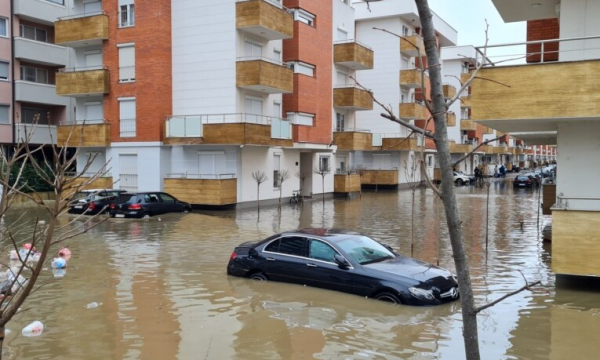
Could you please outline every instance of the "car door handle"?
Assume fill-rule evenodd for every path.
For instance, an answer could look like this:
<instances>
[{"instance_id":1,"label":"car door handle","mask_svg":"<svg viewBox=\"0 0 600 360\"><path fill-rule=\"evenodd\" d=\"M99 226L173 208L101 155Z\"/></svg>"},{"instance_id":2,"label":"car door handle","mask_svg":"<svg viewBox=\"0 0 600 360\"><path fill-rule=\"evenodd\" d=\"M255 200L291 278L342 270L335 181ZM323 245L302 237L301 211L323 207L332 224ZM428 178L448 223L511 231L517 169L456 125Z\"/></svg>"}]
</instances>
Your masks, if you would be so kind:
<instances>
[{"instance_id":1,"label":"car door handle","mask_svg":"<svg viewBox=\"0 0 600 360\"><path fill-rule=\"evenodd\" d=\"M318 266L316 265L311 263L307 263L309 264L305 264L309 267L313 267L315 268Z\"/></svg>"},{"instance_id":2,"label":"car door handle","mask_svg":"<svg viewBox=\"0 0 600 360\"><path fill-rule=\"evenodd\" d=\"M269 257L267 257L266 260L269 261L275 261L275 258Z\"/></svg>"}]
</instances>

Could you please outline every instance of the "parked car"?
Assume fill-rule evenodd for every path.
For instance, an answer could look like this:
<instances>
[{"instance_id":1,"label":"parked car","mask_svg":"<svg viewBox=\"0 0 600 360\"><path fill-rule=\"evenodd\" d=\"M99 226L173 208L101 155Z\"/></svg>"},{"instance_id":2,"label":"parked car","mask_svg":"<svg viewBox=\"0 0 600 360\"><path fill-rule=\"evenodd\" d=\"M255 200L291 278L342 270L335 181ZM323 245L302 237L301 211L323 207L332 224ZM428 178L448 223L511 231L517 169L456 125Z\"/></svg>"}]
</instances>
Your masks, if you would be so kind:
<instances>
[{"instance_id":1,"label":"parked car","mask_svg":"<svg viewBox=\"0 0 600 360\"><path fill-rule=\"evenodd\" d=\"M264 281L269 280L287 282L339 291L399 304L416 305L437 305L457 300L459 295L456 277L449 271L415 259L397 254L389 247L359 233L341 230L315 229L304 229L299 231L279 233L259 242L247 242L236 247L230 257L227 269L229 275Z\"/></svg>"},{"instance_id":2,"label":"parked car","mask_svg":"<svg viewBox=\"0 0 600 360\"><path fill-rule=\"evenodd\" d=\"M459 185L468 184L475 182L475 178L476 177L467 175L461 172L454 171L453 174L454 174L453 179L455 184Z\"/></svg>"},{"instance_id":3,"label":"parked car","mask_svg":"<svg viewBox=\"0 0 600 360\"><path fill-rule=\"evenodd\" d=\"M539 186L540 182L539 179L537 179L535 175L530 173L526 173L528 174L523 174L519 175L514 179L513 183L513 187L530 187Z\"/></svg>"},{"instance_id":4,"label":"parked car","mask_svg":"<svg viewBox=\"0 0 600 360\"><path fill-rule=\"evenodd\" d=\"M95 215L95 214L108 212L111 205L115 204L120 202L120 194L125 193L125 190L115 189L95 189L91 190L83 190L76 193L75 194L69 208L68 213L73 214L78 214Z\"/></svg>"},{"instance_id":5,"label":"parked car","mask_svg":"<svg viewBox=\"0 0 600 360\"><path fill-rule=\"evenodd\" d=\"M151 216L174 212L189 212L193 209L189 203L181 201L166 193L162 192L141 192L139 193L126 193L122 195L123 202L111 207L110 213L111 217L120 218L147 218Z\"/></svg>"}]
</instances>

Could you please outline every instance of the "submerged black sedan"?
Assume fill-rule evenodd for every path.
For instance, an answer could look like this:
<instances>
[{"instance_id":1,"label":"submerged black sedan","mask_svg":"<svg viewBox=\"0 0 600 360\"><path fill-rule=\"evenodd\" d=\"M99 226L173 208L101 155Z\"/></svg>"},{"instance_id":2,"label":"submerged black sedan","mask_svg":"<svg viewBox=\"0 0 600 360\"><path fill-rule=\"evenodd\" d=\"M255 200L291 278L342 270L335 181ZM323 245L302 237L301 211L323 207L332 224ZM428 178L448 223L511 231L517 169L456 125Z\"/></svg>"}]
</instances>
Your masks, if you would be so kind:
<instances>
[{"instance_id":1,"label":"submerged black sedan","mask_svg":"<svg viewBox=\"0 0 600 360\"><path fill-rule=\"evenodd\" d=\"M449 271L421 261L395 253L387 246L359 233L332 229L305 229L274 235L260 242L247 242L238 246L231 255L227 269L228 274L262 281L269 280L287 282L345 292L399 304L416 305L436 305L453 301L459 298L458 286L455 276Z\"/></svg>"}]
</instances>

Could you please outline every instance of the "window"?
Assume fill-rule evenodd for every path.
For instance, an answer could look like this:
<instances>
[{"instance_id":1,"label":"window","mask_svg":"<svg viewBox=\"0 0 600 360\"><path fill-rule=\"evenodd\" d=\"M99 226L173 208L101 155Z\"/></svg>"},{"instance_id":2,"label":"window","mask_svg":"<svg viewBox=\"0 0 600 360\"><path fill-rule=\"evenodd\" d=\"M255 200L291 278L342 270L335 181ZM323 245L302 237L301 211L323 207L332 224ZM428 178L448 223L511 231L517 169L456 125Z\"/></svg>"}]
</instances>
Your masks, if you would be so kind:
<instances>
[{"instance_id":1,"label":"window","mask_svg":"<svg viewBox=\"0 0 600 360\"><path fill-rule=\"evenodd\" d=\"M218 178L219 175L226 173L226 157L225 152L221 151L199 151L198 154L199 162L198 166L199 172L199 177L202 179L213 179Z\"/></svg>"},{"instance_id":2,"label":"window","mask_svg":"<svg viewBox=\"0 0 600 360\"><path fill-rule=\"evenodd\" d=\"M25 66L21 66L21 79L25 81L34 82L44 84L48 84L48 71L45 69L41 69L33 67Z\"/></svg>"},{"instance_id":3,"label":"window","mask_svg":"<svg viewBox=\"0 0 600 360\"><path fill-rule=\"evenodd\" d=\"M409 28L403 25L402 28L402 36L404 37L409 36L410 33Z\"/></svg>"},{"instance_id":4,"label":"window","mask_svg":"<svg viewBox=\"0 0 600 360\"><path fill-rule=\"evenodd\" d=\"M294 12L294 20L302 22L310 26L314 26L315 22L315 16L312 14L306 11L299 9L295 9Z\"/></svg>"},{"instance_id":5,"label":"window","mask_svg":"<svg viewBox=\"0 0 600 360\"><path fill-rule=\"evenodd\" d=\"M64 0L45 0L59 5L64 5Z\"/></svg>"},{"instance_id":6,"label":"window","mask_svg":"<svg viewBox=\"0 0 600 360\"><path fill-rule=\"evenodd\" d=\"M293 62L290 64L295 74L296 73L297 73L309 76L314 77L314 72L315 66L306 63L300 62Z\"/></svg>"},{"instance_id":7,"label":"window","mask_svg":"<svg viewBox=\"0 0 600 360\"><path fill-rule=\"evenodd\" d=\"M319 169L322 173L323 172L327 173L331 171L330 164L330 157L328 156L320 156L319 161Z\"/></svg>"},{"instance_id":8,"label":"window","mask_svg":"<svg viewBox=\"0 0 600 360\"><path fill-rule=\"evenodd\" d=\"M8 37L8 19L0 17L0 37Z\"/></svg>"},{"instance_id":9,"label":"window","mask_svg":"<svg viewBox=\"0 0 600 360\"><path fill-rule=\"evenodd\" d=\"M338 155L337 158L337 165L338 163L337 169L336 169L338 173L344 173L347 171L347 167L346 165L347 161L347 157L344 155Z\"/></svg>"},{"instance_id":10,"label":"window","mask_svg":"<svg viewBox=\"0 0 600 360\"><path fill-rule=\"evenodd\" d=\"M119 0L119 27L127 27L134 26L135 23L134 0Z\"/></svg>"},{"instance_id":11,"label":"window","mask_svg":"<svg viewBox=\"0 0 600 360\"><path fill-rule=\"evenodd\" d=\"M120 113L120 137L136 137L136 99L119 99Z\"/></svg>"},{"instance_id":12,"label":"window","mask_svg":"<svg viewBox=\"0 0 600 360\"><path fill-rule=\"evenodd\" d=\"M261 121L263 113L263 103L262 99L253 97L245 97L245 104L246 122L257 123Z\"/></svg>"},{"instance_id":13,"label":"window","mask_svg":"<svg viewBox=\"0 0 600 360\"><path fill-rule=\"evenodd\" d=\"M251 58L261 58L262 56L262 45L247 41L245 41L244 46L244 57Z\"/></svg>"},{"instance_id":14,"label":"window","mask_svg":"<svg viewBox=\"0 0 600 360\"><path fill-rule=\"evenodd\" d=\"M340 113L336 113L336 130L337 132L341 132L344 131L345 125L345 114Z\"/></svg>"},{"instance_id":15,"label":"window","mask_svg":"<svg viewBox=\"0 0 600 360\"><path fill-rule=\"evenodd\" d=\"M337 253L332 247L325 243L321 241L315 240L311 240L309 248L309 257L312 259L335 263L334 257Z\"/></svg>"},{"instance_id":16,"label":"window","mask_svg":"<svg viewBox=\"0 0 600 360\"><path fill-rule=\"evenodd\" d=\"M283 254L287 254L297 256L304 256L305 252L304 250L306 243L306 239L301 237L286 237L281 239L280 240L279 250L278 252Z\"/></svg>"},{"instance_id":17,"label":"window","mask_svg":"<svg viewBox=\"0 0 600 360\"><path fill-rule=\"evenodd\" d=\"M135 81L135 49L134 45L127 44L129 45L124 45L118 46L119 56L119 78L120 82L131 82Z\"/></svg>"},{"instance_id":18,"label":"window","mask_svg":"<svg viewBox=\"0 0 600 360\"><path fill-rule=\"evenodd\" d=\"M49 115L47 111L43 109L23 107L21 110L21 122L29 124L49 124L48 117Z\"/></svg>"},{"instance_id":19,"label":"window","mask_svg":"<svg viewBox=\"0 0 600 360\"><path fill-rule=\"evenodd\" d=\"M281 103L279 102L274 102L273 105L273 117L276 118L281 118Z\"/></svg>"},{"instance_id":20,"label":"window","mask_svg":"<svg viewBox=\"0 0 600 360\"><path fill-rule=\"evenodd\" d=\"M7 62L0 61L0 80L8 80L9 68L9 63Z\"/></svg>"},{"instance_id":21,"label":"window","mask_svg":"<svg viewBox=\"0 0 600 360\"><path fill-rule=\"evenodd\" d=\"M389 154L374 154L373 157L373 168L376 169L385 169L383 170L391 169L391 155Z\"/></svg>"},{"instance_id":22,"label":"window","mask_svg":"<svg viewBox=\"0 0 600 360\"><path fill-rule=\"evenodd\" d=\"M0 124L9 124L9 113L10 107L7 105L0 105Z\"/></svg>"},{"instance_id":23,"label":"window","mask_svg":"<svg viewBox=\"0 0 600 360\"><path fill-rule=\"evenodd\" d=\"M162 193L158 195L161 197L163 203L175 204L176 203L176 199L173 197L167 194Z\"/></svg>"},{"instance_id":24,"label":"window","mask_svg":"<svg viewBox=\"0 0 600 360\"><path fill-rule=\"evenodd\" d=\"M279 189L281 185L280 172L280 167L281 155L279 154L274 154L273 161L274 159L273 176L273 187L277 189Z\"/></svg>"},{"instance_id":25,"label":"window","mask_svg":"<svg viewBox=\"0 0 600 360\"><path fill-rule=\"evenodd\" d=\"M27 39L43 42L48 42L47 35L47 31L44 29L37 28L33 26L25 25L20 25L20 36Z\"/></svg>"}]
</instances>

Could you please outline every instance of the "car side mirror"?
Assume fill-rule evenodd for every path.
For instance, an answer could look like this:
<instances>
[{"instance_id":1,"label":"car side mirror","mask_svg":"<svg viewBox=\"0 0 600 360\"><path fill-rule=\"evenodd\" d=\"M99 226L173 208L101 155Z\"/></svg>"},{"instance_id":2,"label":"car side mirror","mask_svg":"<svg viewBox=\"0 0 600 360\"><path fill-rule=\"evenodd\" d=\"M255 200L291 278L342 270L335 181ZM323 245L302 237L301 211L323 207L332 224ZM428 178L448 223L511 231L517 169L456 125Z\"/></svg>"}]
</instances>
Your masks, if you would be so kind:
<instances>
[{"instance_id":1,"label":"car side mirror","mask_svg":"<svg viewBox=\"0 0 600 360\"><path fill-rule=\"evenodd\" d=\"M350 264L347 259L342 256L338 254L337 253L334 257L334 261L337 263L340 268L349 268L350 266Z\"/></svg>"}]
</instances>

